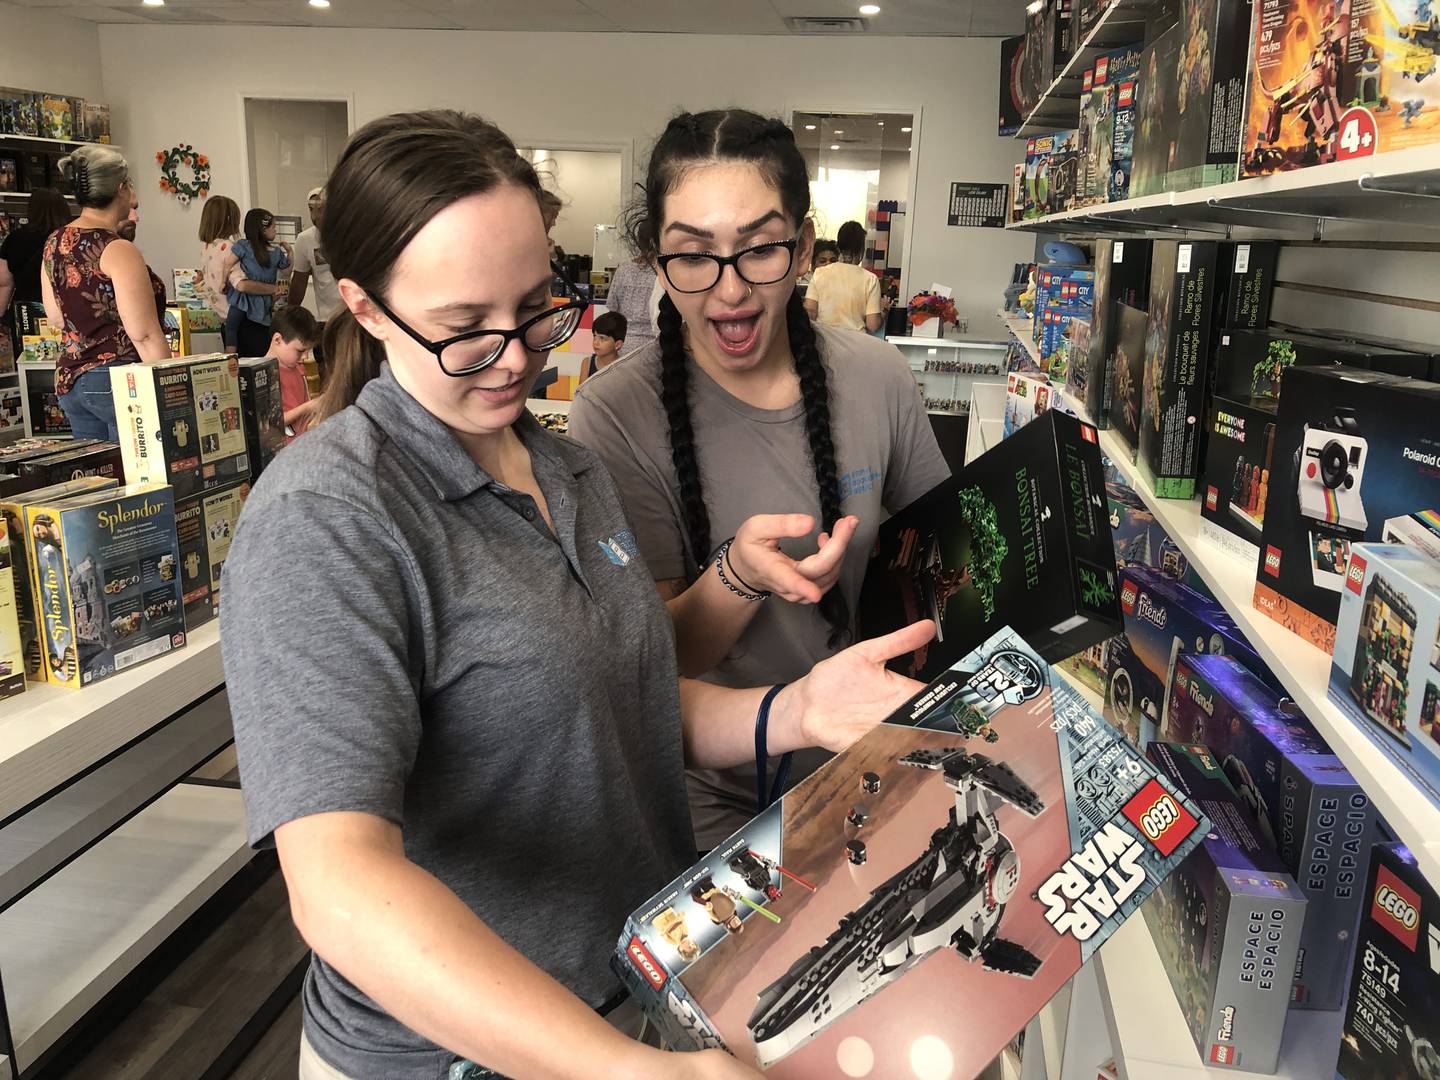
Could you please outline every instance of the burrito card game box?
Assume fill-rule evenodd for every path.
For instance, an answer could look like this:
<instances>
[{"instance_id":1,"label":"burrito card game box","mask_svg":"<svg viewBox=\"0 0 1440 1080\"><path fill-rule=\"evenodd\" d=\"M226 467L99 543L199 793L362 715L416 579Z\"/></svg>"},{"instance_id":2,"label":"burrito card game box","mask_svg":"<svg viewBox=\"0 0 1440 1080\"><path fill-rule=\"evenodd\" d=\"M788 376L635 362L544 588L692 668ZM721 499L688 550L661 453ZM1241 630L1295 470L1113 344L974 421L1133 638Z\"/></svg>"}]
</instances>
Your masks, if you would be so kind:
<instances>
[{"instance_id":1,"label":"burrito card game box","mask_svg":"<svg viewBox=\"0 0 1440 1080\"><path fill-rule=\"evenodd\" d=\"M1018 635L1001 629L889 718L657 893L628 919L611 964L670 1044L680 1048L723 1048L778 1080L856 1075L909 1077L913 1052L953 1062L952 1077L978 1075L1198 843L1209 827L1202 814L1072 691Z\"/></svg>"},{"instance_id":2,"label":"burrito card game box","mask_svg":"<svg viewBox=\"0 0 1440 1080\"><path fill-rule=\"evenodd\" d=\"M251 486L247 480L227 487L178 500L174 506L183 604L187 631L192 631L219 615L221 573Z\"/></svg>"}]
</instances>

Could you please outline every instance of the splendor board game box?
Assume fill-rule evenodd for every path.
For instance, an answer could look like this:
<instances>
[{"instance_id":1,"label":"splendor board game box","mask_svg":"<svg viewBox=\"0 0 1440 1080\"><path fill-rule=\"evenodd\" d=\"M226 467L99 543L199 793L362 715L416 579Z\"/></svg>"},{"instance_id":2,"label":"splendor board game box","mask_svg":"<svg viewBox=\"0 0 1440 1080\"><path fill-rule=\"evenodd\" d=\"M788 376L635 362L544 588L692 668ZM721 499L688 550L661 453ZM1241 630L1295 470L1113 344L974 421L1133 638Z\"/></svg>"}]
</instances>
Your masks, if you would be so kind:
<instances>
[{"instance_id":1,"label":"splendor board game box","mask_svg":"<svg viewBox=\"0 0 1440 1080\"><path fill-rule=\"evenodd\" d=\"M1114 557L1100 454L1095 428L1052 408L881 525L856 607L861 638L881 635L924 618L937 623L937 637L925 647L890 662L894 669L921 680L933 679L1003 625L1013 625L1046 660L1058 660L1105 640L1120 628Z\"/></svg>"},{"instance_id":2,"label":"splendor board game box","mask_svg":"<svg viewBox=\"0 0 1440 1080\"><path fill-rule=\"evenodd\" d=\"M723 1048L777 1080L846 1076L907 1077L916 1046L952 1064L947 1076L976 1076L1200 842L1209 826L1203 815L1107 724L1016 633L1003 628L883 722L657 893L627 920L611 964L669 1044L678 1048Z\"/></svg>"}]
</instances>

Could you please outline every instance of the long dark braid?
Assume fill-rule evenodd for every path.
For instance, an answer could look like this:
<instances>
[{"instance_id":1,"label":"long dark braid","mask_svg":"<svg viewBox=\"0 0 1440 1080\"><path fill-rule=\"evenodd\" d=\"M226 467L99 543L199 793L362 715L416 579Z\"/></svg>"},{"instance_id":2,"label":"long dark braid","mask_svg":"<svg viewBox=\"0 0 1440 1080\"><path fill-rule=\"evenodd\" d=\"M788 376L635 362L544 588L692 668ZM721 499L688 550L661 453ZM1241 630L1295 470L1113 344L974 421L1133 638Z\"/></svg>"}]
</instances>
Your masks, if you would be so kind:
<instances>
[{"instance_id":1,"label":"long dark braid","mask_svg":"<svg viewBox=\"0 0 1440 1080\"><path fill-rule=\"evenodd\" d=\"M657 323L659 344L661 351L661 398L668 422L672 462L676 472L685 526L697 568L704 565L711 552L711 528L697 458L689 404L689 379L681 316L668 296L661 297Z\"/></svg>"}]
</instances>

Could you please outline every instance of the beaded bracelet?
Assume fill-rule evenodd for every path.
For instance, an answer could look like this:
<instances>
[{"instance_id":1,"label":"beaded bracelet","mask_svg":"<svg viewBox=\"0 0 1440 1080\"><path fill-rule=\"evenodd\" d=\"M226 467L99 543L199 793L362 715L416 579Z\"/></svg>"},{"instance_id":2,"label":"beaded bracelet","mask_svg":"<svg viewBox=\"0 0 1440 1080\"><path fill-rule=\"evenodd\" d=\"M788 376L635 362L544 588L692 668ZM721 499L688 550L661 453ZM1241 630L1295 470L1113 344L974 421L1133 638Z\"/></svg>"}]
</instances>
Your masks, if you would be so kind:
<instances>
[{"instance_id":1,"label":"beaded bracelet","mask_svg":"<svg viewBox=\"0 0 1440 1080\"><path fill-rule=\"evenodd\" d=\"M769 591L754 590L743 582L731 567L731 573L735 579L734 583L726 573L725 564L728 554L735 538L733 537L724 542L717 550L714 560L719 580L729 591L745 600L753 602L763 601L772 595Z\"/></svg>"}]
</instances>

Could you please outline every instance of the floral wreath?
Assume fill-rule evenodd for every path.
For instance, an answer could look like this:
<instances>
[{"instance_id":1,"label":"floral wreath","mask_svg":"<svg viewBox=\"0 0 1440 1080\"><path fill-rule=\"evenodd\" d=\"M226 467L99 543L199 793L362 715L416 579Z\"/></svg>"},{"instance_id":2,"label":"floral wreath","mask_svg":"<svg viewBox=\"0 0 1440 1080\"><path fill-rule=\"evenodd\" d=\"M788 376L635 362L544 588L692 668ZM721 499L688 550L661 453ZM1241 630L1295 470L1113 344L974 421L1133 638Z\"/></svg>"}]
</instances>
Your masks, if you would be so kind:
<instances>
[{"instance_id":1,"label":"floral wreath","mask_svg":"<svg viewBox=\"0 0 1440 1080\"><path fill-rule=\"evenodd\" d=\"M204 198L208 195L211 179L208 156L195 151L193 146L186 144L167 150L157 151L155 157L162 173L159 183L160 190L173 194L182 205L187 205L192 198ZM178 170L181 165L189 166L193 173L193 180L187 184L180 180Z\"/></svg>"}]
</instances>

